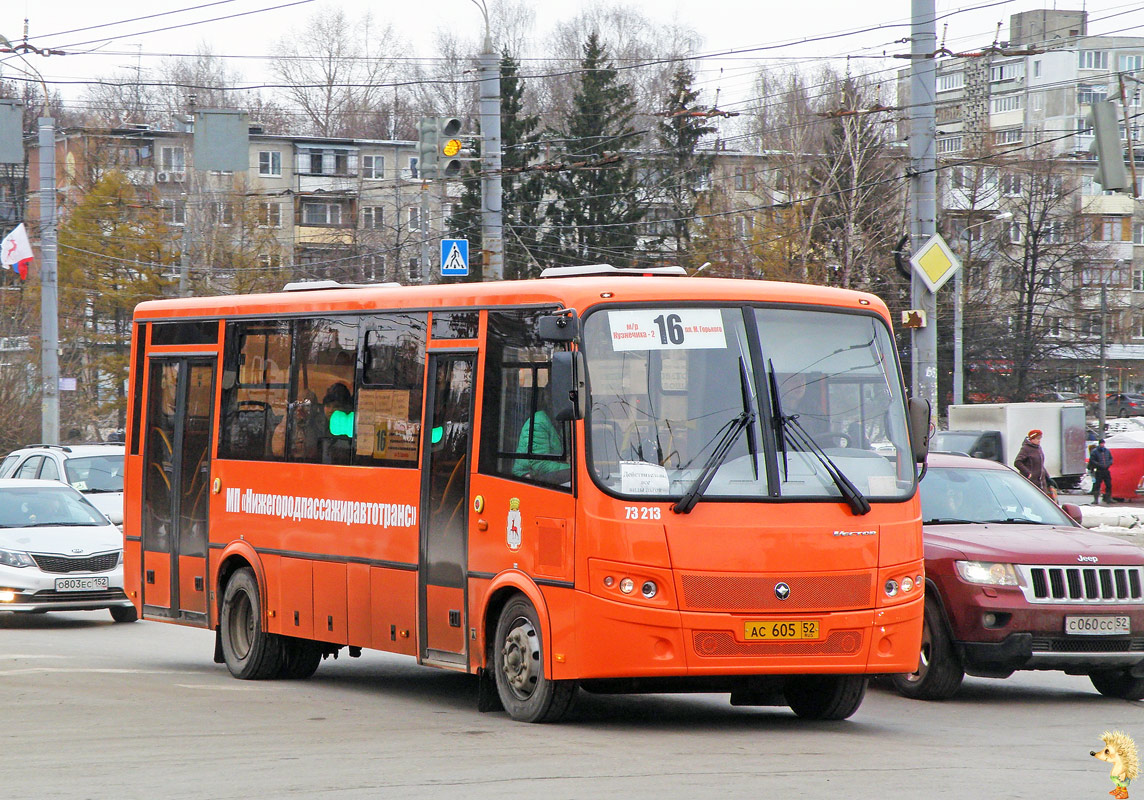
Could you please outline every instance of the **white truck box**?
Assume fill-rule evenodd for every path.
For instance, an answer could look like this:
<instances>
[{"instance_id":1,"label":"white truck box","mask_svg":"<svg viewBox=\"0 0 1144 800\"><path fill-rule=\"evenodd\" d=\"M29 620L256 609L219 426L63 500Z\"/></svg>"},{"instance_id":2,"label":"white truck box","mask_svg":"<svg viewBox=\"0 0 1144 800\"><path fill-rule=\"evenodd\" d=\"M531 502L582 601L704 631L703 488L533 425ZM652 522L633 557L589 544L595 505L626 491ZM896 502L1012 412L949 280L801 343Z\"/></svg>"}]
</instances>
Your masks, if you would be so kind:
<instances>
[{"instance_id":1,"label":"white truck box","mask_svg":"<svg viewBox=\"0 0 1144 800\"><path fill-rule=\"evenodd\" d=\"M1029 430L1038 429L1043 431L1042 445L1049 474L1054 478L1077 479L1086 472L1086 449L1085 406L1080 403L1043 402L970 404L948 406L949 430L1000 431L1003 450L1002 463L1012 465Z\"/></svg>"}]
</instances>

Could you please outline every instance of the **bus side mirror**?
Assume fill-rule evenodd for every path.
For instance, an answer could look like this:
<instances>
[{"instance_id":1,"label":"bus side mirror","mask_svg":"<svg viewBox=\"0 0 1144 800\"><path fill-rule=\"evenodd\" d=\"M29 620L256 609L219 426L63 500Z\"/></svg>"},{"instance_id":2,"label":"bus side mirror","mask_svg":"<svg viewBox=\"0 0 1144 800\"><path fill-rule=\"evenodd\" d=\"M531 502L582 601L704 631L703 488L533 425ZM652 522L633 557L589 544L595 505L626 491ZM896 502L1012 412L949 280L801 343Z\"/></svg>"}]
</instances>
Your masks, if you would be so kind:
<instances>
[{"instance_id":1,"label":"bus side mirror","mask_svg":"<svg viewBox=\"0 0 1144 800\"><path fill-rule=\"evenodd\" d=\"M926 462L929 450L930 428L930 406L929 401L911 397L908 402L910 437L914 458L917 463Z\"/></svg>"},{"instance_id":2,"label":"bus side mirror","mask_svg":"<svg viewBox=\"0 0 1144 800\"><path fill-rule=\"evenodd\" d=\"M560 351L553 353L550 377L552 394L553 416L556 421L568 421L582 418L583 380L583 366L582 357L579 352Z\"/></svg>"},{"instance_id":3,"label":"bus side mirror","mask_svg":"<svg viewBox=\"0 0 1144 800\"><path fill-rule=\"evenodd\" d=\"M539 318L538 333L542 340L553 342L571 342L579 336L579 319L574 309L569 309L566 313L550 315Z\"/></svg>"}]
</instances>

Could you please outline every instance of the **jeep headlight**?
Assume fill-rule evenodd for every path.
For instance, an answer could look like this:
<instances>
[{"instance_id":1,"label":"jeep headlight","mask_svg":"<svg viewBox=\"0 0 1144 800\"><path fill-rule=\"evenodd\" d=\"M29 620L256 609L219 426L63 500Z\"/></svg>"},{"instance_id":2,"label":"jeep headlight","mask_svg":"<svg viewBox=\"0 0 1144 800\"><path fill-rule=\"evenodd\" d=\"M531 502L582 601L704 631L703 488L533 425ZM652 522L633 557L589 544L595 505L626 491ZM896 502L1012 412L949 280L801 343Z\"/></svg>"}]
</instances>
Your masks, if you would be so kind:
<instances>
[{"instance_id":1,"label":"jeep headlight","mask_svg":"<svg viewBox=\"0 0 1144 800\"><path fill-rule=\"evenodd\" d=\"M955 566L960 577L965 581L972 584L998 586L1018 586L1018 581L1016 572L1012 564L974 561L955 561Z\"/></svg>"},{"instance_id":2,"label":"jeep headlight","mask_svg":"<svg viewBox=\"0 0 1144 800\"><path fill-rule=\"evenodd\" d=\"M36 566L34 562L27 552L20 551L8 550L0 549L0 565L19 568Z\"/></svg>"}]
</instances>

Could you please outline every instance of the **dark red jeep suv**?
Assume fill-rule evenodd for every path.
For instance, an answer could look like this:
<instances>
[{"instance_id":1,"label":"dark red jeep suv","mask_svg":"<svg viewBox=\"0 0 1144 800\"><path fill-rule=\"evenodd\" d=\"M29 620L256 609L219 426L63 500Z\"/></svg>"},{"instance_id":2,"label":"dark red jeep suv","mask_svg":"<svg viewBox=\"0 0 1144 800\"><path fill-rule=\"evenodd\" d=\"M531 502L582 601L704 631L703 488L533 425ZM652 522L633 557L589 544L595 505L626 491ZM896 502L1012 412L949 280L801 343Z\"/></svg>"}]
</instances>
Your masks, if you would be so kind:
<instances>
[{"instance_id":1,"label":"dark red jeep suv","mask_svg":"<svg viewBox=\"0 0 1144 800\"><path fill-rule=\"evenodd\" d=\"M965 675L1005 678L1017 670L1055 670L1088 675L1100 694L1125 699L1144 699L1144 549L1128 542L1081 528L1068 514L1011 468L986 460L931 453L928 471L920 485L923 522L926 581L925 619L918 672L891 678L902 695L922 699L945 699L955 694ZM1069 512L1079 518L1079 508L1065 506Z\"/></svg>"}]
</instances>

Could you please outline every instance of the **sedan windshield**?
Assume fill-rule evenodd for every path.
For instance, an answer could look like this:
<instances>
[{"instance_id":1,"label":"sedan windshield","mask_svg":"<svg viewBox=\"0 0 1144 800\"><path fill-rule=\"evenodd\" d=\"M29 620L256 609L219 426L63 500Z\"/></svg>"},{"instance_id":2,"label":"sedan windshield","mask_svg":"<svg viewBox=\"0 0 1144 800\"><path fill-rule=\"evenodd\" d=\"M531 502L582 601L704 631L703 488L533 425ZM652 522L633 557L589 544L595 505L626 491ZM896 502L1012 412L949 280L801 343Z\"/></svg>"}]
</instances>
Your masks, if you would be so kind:
<instances>
[{"instance_id":1,"label":"sedan windshield","mask_svg":"<svg viewBox=\"0 0 1144 800\"><path fill-rule=\"evenodd\" d=\"M923 522L929 524L978 523L1022 523L1073 526L1072 520L1042 492L1019 474L1008 469L952 468L930 468L920 486Z\"/></svg>"},{"instance_id":2,"label":"sedan windshield","mask_svg":"<svg viewBox=\"0 0 1144 800\"><path fill-rule=\"evenodd\" d=\"M68 483L80 491L96 493L101 492L122 492L124 481L124 455L100 455L87 457L76 457L67 459L64 463Z\"/></svg>"},{"instance_id":3,"label":"sedan windshield","mask_svg":"<svg viewBox=\"0 0 1144 800\"><path fill-rule=\"evenodd\" d=\"M878 498L908 497L914 484L900 383L888 329L872 315L791 309L693 306L605 310L585 316L583 340L590 398L587 420L590 466L598 484L623 496L653 496L680 501L674 509L684 513L701 499L787 497L842 498L849 480L856 494Z\"/></svg>"},{"instance_id":4,"label":"sedan windshield","mask_svg":"<svg viewBox=\"0 0 1144 800\"><path fill-rule=\"evenodd\" d=\"M0 491L0 528L44 527L53 526L101 526L110 524L95 508L68 487L34 487L6 488Z\"/></svg>"}]
</instances>

